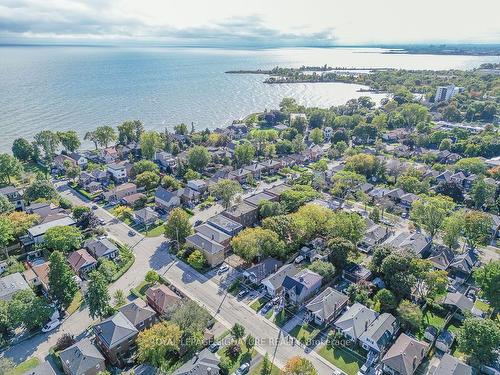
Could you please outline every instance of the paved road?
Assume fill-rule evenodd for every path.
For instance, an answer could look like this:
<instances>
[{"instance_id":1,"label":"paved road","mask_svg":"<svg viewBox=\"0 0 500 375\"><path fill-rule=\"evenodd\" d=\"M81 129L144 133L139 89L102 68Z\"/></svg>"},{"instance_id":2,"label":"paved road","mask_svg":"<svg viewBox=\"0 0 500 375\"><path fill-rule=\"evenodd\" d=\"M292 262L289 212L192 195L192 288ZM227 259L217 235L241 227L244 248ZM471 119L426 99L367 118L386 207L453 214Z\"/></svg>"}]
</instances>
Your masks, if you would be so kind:
<instances>
[{"instance_id":1,"label":"paved road","mask_svg":"<svg viewBox=\"0 0 500 375\"><path fill-rule=\"evenodd\" d=\"M246 305L228 294L215 283L182 262L176 260L168 253L162 244L166 239L162 236L150 239L139 234L133 237L128 236L129 227L117 220L105 210L100 208L95 211L97 215L106 221L105 226L108 232L109 236L129 246L133 249L136 259L131 269L115 283L110 286L110 293L117 289L128 290L142 281L148 270L154 269L189 297L203 306L213 314L223 324L229 328L237 322L244 325L247 332L252 334L256 338L257 344L256 348L260 353L268 352L276 365L282 367L287 360L294 356L305 356L312 361L320 374L331 374L333 367L314 352L307 353L300 347L290 342L283 341L282 331L264 317L257 314ZM71 316L56 331L46 334L40 334L10 348L5 352L5 356L13 358L17 362L36 356L42 359L48 354L50 348L56 344L57 340L63 333L68 332L78 337L85 335L85 331L93 322L89 316L87 309L82 309ZM79 205L86 203L65 186L57 187L62 195Z\"/></svg>"}]
</instances>

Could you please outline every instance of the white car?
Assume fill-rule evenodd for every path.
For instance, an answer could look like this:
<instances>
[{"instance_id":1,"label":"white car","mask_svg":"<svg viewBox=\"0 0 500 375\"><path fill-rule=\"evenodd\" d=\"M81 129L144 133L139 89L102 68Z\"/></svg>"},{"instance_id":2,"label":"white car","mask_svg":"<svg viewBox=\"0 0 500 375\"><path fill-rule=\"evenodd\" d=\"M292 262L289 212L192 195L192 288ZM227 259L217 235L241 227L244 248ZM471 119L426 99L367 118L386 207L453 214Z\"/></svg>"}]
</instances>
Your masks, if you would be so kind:
<instances>
[{"instance_id":1,"label":"white car","mask_svg":"<svg viewBox=\"0 0 500 375\"><path fill-rule=\"evenodd\" d=\"M301 263L305 258L303 257L305 256L300 255L296 257L294 261L297 264Z\"/></svg>"},{"instance_id":2,"label":"white car","mask_svg":"<svg viewBox=\"0 0 500 375\"><path fill-rule=\"evenodd\" d=\"M218 269L217 274L219 274L219 275L224 273L228 271L229 270L229 266L227 265L223 265Z\"/></svg>"},{"instance_id":3,"label":"white car","mask_svg":"<svg viewBox=\"0 0 500 375\"><path fill-rule=\"evenodd\" d=\"M42 332L47 332L51 331L59 326L62 323L58 320L53 320L49 322L42 328Z\"/></svg>"}]
</instances>

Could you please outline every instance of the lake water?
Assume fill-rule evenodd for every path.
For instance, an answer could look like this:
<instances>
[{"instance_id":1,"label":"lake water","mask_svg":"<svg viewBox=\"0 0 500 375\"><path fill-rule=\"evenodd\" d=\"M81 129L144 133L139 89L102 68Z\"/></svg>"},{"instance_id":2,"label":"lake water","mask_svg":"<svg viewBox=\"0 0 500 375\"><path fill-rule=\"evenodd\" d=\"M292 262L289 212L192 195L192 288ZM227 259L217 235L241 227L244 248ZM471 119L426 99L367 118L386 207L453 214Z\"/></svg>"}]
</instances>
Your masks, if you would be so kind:
<instances>
[{"instance_id":1,"label":"lake water","mask_svg":"<svg viewBox=\"0 0 500 375\"><path fill-rule=\"evenodd\" d=\"M2 46L0 50L0 151L7 151L16 137L30 138L37 132L44 129L57 130L75 129L81 134L100 125L117 125L128 119L142 119L146 128L161 130L181 122L194 123L197 129L223 126L250 113L277 107L282 97L294 97L303 105L325 107L341 104L352 98L367 94L358 92L361 86L337 83L268 85L262 82L266 76L225 74L226 70L271 68L275 66L328 65L337 67L385 67L415 69L473 68L484 62L499 62L498 57L407 55L403 54L383 54L381 49L320 48L241 50L192 48L69 47L65 46ZM384 95L369 94L378 102Z\"/></svg>"}]
</instances>

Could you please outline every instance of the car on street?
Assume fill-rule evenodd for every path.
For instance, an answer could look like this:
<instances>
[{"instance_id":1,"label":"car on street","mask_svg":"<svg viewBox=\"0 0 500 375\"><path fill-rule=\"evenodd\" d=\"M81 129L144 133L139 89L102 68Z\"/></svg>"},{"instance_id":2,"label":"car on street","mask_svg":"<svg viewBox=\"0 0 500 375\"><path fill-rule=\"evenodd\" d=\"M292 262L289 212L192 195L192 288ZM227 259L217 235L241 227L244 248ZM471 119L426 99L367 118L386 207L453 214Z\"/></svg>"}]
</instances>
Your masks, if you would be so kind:
<instances>
[{"instance_id":1,"label":"car on street","mask_svg":"<svg viewBox=\"0 0 500 375\"><path fill-rule=\"evenodd\" d=\"M240 299L246 296L249 292L249 291L245 289L241 291L237 294L237 297Z\"/></svg>"},{"instance_id":2,"label":"car on street","mask_svg":"<svg viewBox=\"0 0 500 375\"><path fill-rule=\"evenodd\" d=\"M194 224L194 226L198 226L202 224L204 222L201 220L196 220Z\"/></svg>"},{"instance_id":3,"label":"car on street","mask_svg":"<svg viewBox=\"0 0 500 375\"><path fill-rule=\"evenodd\" d=\"M129 236L132 237L136 235L136 232L132 230L129 230L128 233Z\"/></svg>"},{"instance_id":4,"label":"car on street","mask_svg":"<svg viewBox=\"0 0 500 375\"><path fill-rule=\"evenodd\" d=\"M229 270L229 266L227 265L223 265L218 269L217 274L221 275Z\"/></svg>"},{"instance_id":5,"label":"car on street","mask_svg":"<svg viewBox=\"0 0 500 375\"><path fill-rule=\"evenodd\" d=\"M98 206L94 204L93 206L92 204L92 209L95 210L97 210L99 207Z\"/></svg>"},{"instance_id":6,"label":"car on street","mask_svg":"<svg viewBox=\"0 0 500 375\"><path fill-rule=\"evenodd\" d=\"M250 364L248 363L244 363L236 370L235 375L243 375L249 372Z\"/></svg>"},{"instance_id":7,"label":"car on street","mask_svg":"<svg viewBox=\"0 0 500 375\"><path fill-rule=\"evenodd\" d=\"M100 225L104 225L105 224L105 220L103 218L99 218L98 220Z\"/></svg>"},{"instance_id":8,"label":"car on street","mask_svg":"<svg viewBox=\"0 0 500 375\"><path fill-rule=\"evenodd\" d=\"M47 332L51 331L57 327L61 324L60 320L56 319L49 322L42 328L42 332Z\"/></svg>"},{"instance_id":9,"label":"car on street","mask_svg":"<svg viewBox=\"0 0 500 375\"><path fill-rule=\"evenodd\" d=\"M220 343L219 342L215 342L211 344L208 348L210 352L214 353L218 351L220 347Z\"/></svg>"},{"instance_id":10,"label":"car on street","mask_svg":"<svg viewBox=\"0 0 500 375\"><path fill-rule=\"evenodd\" d=\"M272 308L273 304L272 302L269 302L263 306L260 312L261 312L262 315L264 315Z\"/></svg>"}]
</instances>

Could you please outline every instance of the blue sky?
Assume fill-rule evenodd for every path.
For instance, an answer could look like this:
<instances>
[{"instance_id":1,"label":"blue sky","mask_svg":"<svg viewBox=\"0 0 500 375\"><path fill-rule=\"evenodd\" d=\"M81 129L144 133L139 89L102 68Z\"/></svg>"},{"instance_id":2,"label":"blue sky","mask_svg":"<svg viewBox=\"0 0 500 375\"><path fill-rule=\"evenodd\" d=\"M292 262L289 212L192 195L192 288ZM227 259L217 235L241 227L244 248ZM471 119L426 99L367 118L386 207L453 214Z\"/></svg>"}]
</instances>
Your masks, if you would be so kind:
<instances>
[{"instance_id":1,"label":"blue sky","mask_svg":"<svg viewBox=\"0 0 500 375\"><path fill-rule=\"evenodd\" d=\"M140 0L0 0L0 42L29 42L46 41L72 43L86 42L105 43L158 43L184 45L250 45L254 46L297 45L352 45L375 44L431 43L500 43L500 0L476 0L472 2L463 0L421 0L417 2L400 0L359 0L355 1L323 0L298 1L294 0Z\"/></svg>"}]
</instances>

